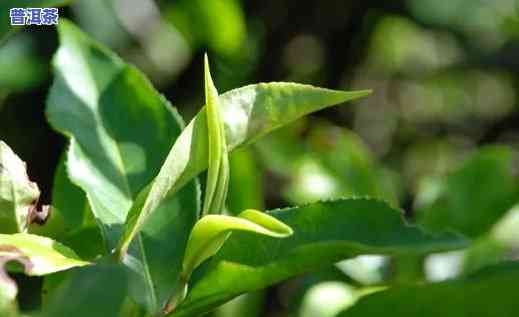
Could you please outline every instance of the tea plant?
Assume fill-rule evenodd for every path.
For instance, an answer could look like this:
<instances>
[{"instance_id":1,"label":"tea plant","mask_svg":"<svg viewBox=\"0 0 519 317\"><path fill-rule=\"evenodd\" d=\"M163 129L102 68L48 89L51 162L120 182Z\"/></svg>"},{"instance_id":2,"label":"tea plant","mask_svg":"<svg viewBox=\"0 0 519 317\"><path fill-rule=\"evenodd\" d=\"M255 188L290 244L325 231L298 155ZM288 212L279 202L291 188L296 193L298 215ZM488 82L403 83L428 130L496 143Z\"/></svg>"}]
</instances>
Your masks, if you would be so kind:
<instances>
[{"instance_id":1,"label":"tea plant","mask_svg":"<svg viewBox=\"0 0 519 317\"><path fill-rule=\"evenodd\" d=\"M0 144L0 247L0 311L3 316L19 316L16 300L17 286L5 271L21 272L33 276L45 276L41 311L33 313L38 316L194 316L206 313L240 294L264 288L293 276L362 254L380 254L400 256L417 256L466 247L469 241L460 235L451 233L431 234L404 222L400 211L381 200L368 198L337 199L270 211L247 209L232 217L225 210L230 173L229 152L246 146L273 130L308 114L330 106L367 96L369 91L344 92L291 83L263 83L242 87L219 95L211 78L207 57L205 61L205 105L187 126L171 104L155 90L143 74L91 39L69 22L61 20L59 25L60 45L54 59L54 81L48 97L46 112L49 123L68 138L69 143L55 176L51 215L45 218L46 207L38 211L39 188L28 179L24 164L4 142ZM357 306L384 311L384 291ZM197 177L207 169L203 196ZM416 310L428 299L417 297ZM393 291L399 299L399 292L414 292L413 288ZM505 275L493 276L498 284ZM438 287L456 291L447 284Z\"/></svg>"}]
</instances>

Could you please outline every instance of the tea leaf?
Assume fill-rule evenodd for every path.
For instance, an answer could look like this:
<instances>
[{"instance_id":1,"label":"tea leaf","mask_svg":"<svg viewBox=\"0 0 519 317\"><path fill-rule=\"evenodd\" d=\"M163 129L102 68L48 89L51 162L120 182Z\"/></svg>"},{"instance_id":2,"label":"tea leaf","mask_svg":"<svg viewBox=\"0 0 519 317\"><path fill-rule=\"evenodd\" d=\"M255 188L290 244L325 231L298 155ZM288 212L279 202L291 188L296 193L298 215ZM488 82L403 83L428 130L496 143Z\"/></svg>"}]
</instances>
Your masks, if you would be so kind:
<instances>
[{"instance_id":1,"label":"tea leaf","mask_svg":"<svg viewBox=\"0 0 519 317\"><path fill-rule=\"evenodd\" d=\"M337 316L340 317L366 317L387 315L387 309L391 308L391 315L404 317L417 316L430 317L434 316L457 317L469 317L514 316L519 308L519 303L516 295L519 290L517 282L519 278L519 265L515 263L504 263L478 272L466 278L438 283L404 287L395 287L363 297L353 306Z\"/></svg>"},{"instance_id":2,"label":"tea leaf","mask_svg":"<svg viewBox=\"0 0 519 317\"><path fill-rule=\"evenodd\" d=\"M179 281L183 257L190 232L196 221L200 208L198 192L195 200L191 193L193 189L187 186L160 206L156 213L152 215L130 247L129 252L123 261L140 279L130 279L130 290L134 300L146 307L148 311L155 313L161 310L172 295Z\"/></svg>"},{"instance_id":3,"label":"tea leaf","mask_svg":"<svg viewBox=\"0 0 519 317\"><path fill-rule=\"evenodd\" d=\"M292 83L263 83L244 87L221 94L219 98L225 129L225 133L229 151L241 146L249 144L269 132L303 116L330 106L336 104L360 98L368 95L371 91L357 91L351 92L337 91ZM134 206L128 216L125 226L125 231L119 245L120 254L124 254L130 242L159 204L163 200L171 196L199 173L203 171L208 166L208 146L206 114L204 107L184 130L175 143L159 173L153 182L145 200L142 206Z\"/></svg>"},{"instance_id":4,"label":"tea leaf","mask_svg":"<svg viewBox=\"0 0 519 317\"><path fill-rule=\"evenodd\" d=\"M232 215L236 215L241 211L248 208L252 208L261 210L265 209L263 199L264 199L263 186L263 172L258 163L254 152L252 148L243 148L233 152L229 159L231 173L229 180L229 192L228 199L226 203L227 211Z\"/></svg>"},{"instance_id":5,"label":"tea leaf","mask_svg":"<svg viewBox=\"0 0 519 317\"><path fill-rule=\"evenodd\" d=\"M17 255L26 258L30 265L26 265L26 269L25 274L33 276L39 276L69 269L75 267L88 265L90 263L80 259L73 250L51 239L45 237L29 234L19 233L17 234L0 234L0 256L13 255Z\"/></svg>"},{"instance_id":6,"label":"tea leaf","mask_svg":"<svg viewBox=\"0 0 519 317\"><path fill-rule=\"evenodd\" d=\"M121 313L127 292L128 284L127 274L122 266L105 265L100 264L84 268L78 269L71 272L71 277L66 280L52 295L41 316L44 317L66 317L73 316L77 317L98 316L128 316Z\"/></svg>"},{"instance_id":7,"label":"tea leaf","mask_svg":"<svg viewBox=\"0 0 519 317\"><path fill-rule=\"evenodd\" d=\"M87 201L104 238L108 253L114 248L118 240L129 209L137 200L138 195L155 177L169 150L182 130L183 122L173 107L158 93L138 70L126 64L112 52L95 42L65 19L61 19L59 24L60 46L54 58L55 79L48 99L46 113L52 126L70 138L70 145L67 153L66 168L70 181L81 188L86 194ZM155 214L143 228L139 237L130 248L130 253L126 263L133 271L131 286L135 299L152 311L159 309L170 296L180 272L185 244L199 212L199 195L196 180L192 179L191 183L175 196L162 201ZM68 224L82 226L74 230L85 230L85 223L67 216ZM78 204L76 212L80 214L86 207Z\"/></svg>"},{"instance_id":8,"label":"tea leaf","mask_svg":"<svg viewBox=\"0 0 519 317\"><path fill-rule=\"evenodd\" d=\"M208 147L208 167L206 187L206 192L202 212L202 216L211 213L221 213L224 207L228 189L229 169L229 165L224 125L221 118L218 94L211 77L207 55L206 54L204 59L205 79L205 91L207 108L206 115L207 113Z\"/></svg>"},{"instance_id":9,"label":"tea leaf","mask_svg":"<svg viewBox=\"0 0 519 317\"><path fill-rule=\"evenodd\" d=\"M406 225L399 212L380 201L368 199L346 199L337 201L321 202L304 206L272 211L269 215L278 219L292 228L295 234L285 239L277 239L240 232L234 232L218 253L193 274L193 285L185 300L172 315L176 317L202 314L238 295L250 291L259 289L296 275L348 258L363 254L423 254L461 248L467 245L467 240L452 234L444 234L433 236L424 233L419 228Z\"/></svg>"},{"instance_id":10,"label":"tea leaf","mask_svg":"<svg viewBox=\"0 0 519 317\"><path fill-rule=\"evenodd\" d=\"M277 238L285 238L289 236L293 233L290 227L264 213L250 209L242 212L238 217L234 217L223 215L209 215L205 216L196 223L190 235L183 263L179 286L163 311L167 314L174 310L185 297L189 280L194 269L207 259L216 254L230 236L232 231L245 231Z\"/></svg>"},{"instance_id":11,"label":"tea leaf","mask_svg":"<svg viewBox=\"0 0 519 317\"><path fill-rule=\"evenodd\" d=\"M291 228L274 218L264 213L250 209L242 212L237 217L233 217L224 215L208 215L199 220L195 225L190 235L187 246L183 264L183 271L188 277L194 269L207 259L217 253L229 236L228 233L232 231L246 231L268 236L279 238L284 238L289 236L293 233Z\"/></svg>"},{"instance_id":12,"label":"tea leaf","mask_svg":"<svg viewBox=\"0 0 519 317\"><path fill-rule=\"evenodd\" d=\"M62 155L54 176L52 192L52 196L53 216L58 215L63 218L64 226L63 230L68 232L76 230L87 225L95 224L95 221L85 193L82 189L72 183L68 175L67 170L66 155Z\"/></svg>"},{"instance_id":13,"label":"tea leaf","mask_svg":"<svg viewBox=\"0 0 519 317\"><path fill-rule=\"evenodd\" d=\"M37 233L41 235L45 235L60 241L74 249L82 259L92 260L105 254L107 248L104 242L85 193L82 189L72 183L68 176L66 162L66 155L62 155L54 176L52 192L52 201L53 211L50 219L46 222L45 226L41 226L37 231L31 227L31 233ZM88 240L90 243L83 243Z\"/></svg>"},{"instance_id":14,"label":"tea leaf","mask_svg":"<svg viewBox=\"0 0 519 317\"><path fill-rule=\"evenodd\" d=\"M112 248L119 235L120 225L125 222L126 215L138 193L152 180L175 138L181 131L181 120L164 99L152 88L150 83L135 69L128 66L110 51L98 45L67 21L62 21L59 26L61 44L54 59L54 63L56 71L55 78L47 103L47 117L52 126L70 137L71 141L67 157L67 170L71 181L85 191L108 246Z\"/></svg>"},{"instance_id":15,"label":"tea leaf","mask_svg":"<svg viewBox=\"0 0 519 317\"><path fill-rule=\"evenodd\" d=\"M26 169L26 165L11 149L6 143L0 140L0 228L2 233L26 232L30 221L30 213L39 198L40 194L37 184L29 180Z\"/></svg>"}]
</instances>

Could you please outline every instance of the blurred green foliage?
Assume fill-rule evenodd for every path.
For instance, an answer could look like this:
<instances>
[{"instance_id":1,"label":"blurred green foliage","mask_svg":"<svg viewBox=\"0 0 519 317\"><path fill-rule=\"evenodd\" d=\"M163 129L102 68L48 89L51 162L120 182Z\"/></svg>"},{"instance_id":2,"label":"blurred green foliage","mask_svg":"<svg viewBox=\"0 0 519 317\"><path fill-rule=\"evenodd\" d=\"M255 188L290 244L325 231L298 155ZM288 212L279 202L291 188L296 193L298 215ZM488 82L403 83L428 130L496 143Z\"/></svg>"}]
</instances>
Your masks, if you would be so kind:
<instances>
[{"instance_id":1,"label":"blurred green foliage","mask_svg":"<svg viewBox=\"0 0 519 317\"><path fill-rule=\"evenodd\" d=\"M519 187L516 180L512 174L512 152L509 148L501 147L487 147L480 150L469 158L462 166L443 178L424 180L423 185L419 190L416 202L419 222L432 230L440 231L450 229L464 234L470 237L477 237L486 233L519 199L518 191Z\"/></svg>"},{"instance_id":2,"label":"blurred green foliage","mask_svg":"<svg viewBox=\"0 0 519 317\"><path fill-rule=\"evenodd\" d=\"M500 265L489 267L482 271L459 280L423 285L418 285L406 287L397 287L378 292L361 298L357 304L337 316L343 317L352 316L366 317L377 316L387 313L388 309L397 316L513 316L519 307L514 295L517 291L516 281L518 272L517 263L505 263Z\"/></svg>"}]
</instances>

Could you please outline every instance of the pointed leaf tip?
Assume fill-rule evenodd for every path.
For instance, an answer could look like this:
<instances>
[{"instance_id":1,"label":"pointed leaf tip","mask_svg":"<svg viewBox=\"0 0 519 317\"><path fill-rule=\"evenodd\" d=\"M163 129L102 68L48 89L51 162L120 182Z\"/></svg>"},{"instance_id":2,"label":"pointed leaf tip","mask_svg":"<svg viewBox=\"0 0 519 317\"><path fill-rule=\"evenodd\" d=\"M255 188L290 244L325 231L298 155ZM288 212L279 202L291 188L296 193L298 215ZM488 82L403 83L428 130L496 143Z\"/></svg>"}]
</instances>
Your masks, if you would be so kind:
<instances>
[{"instance_id":1,"label":"pointed leaf tip","mask_svg":"<svg viewBox=\"0 0 519 317\"><path fill-rule=\"evenodd\" d=\"M357 92L359 97L362 97L370 95L374 92L373 91L372 89L366 89L364 90L360 90Z\"/></svg>"},{"instance_id":2,"label":"pointed leaf tip","mask_svg":"<svg viewBox=\"0 0 519 317\"><path fill-rule=\"evenodd\" d=\"M204 202L202 214L205 215L209 213L220 213L224 208L228 188L229 170L229 166L224 123L220 113L220 103L218 93L211 77L207 55L205 55L204 62L204 79L205 90L208 143L208 167L206 192Z\"/></svg>"},{"instance_id":3,"label":"pointed leaf tip","mask_svg":"<svg viewBox=\"0 0 519 317\"><path fill-rule=\"evenodd\" d=\"M250 85L229 91L220 95L216 92L216 99L219 104L224 127L222 132L217 132L215 128L213 135L220 133L224 136L221 141L225 141L228 152L251 143L270 132L303 116L331 106L360 98L370 94L372 90L352 91L341 91L294 83L273 82ZM213 167L227 164L224 160L218 164L216 153L210 155L209 144L217 144L207 137L209 124L208 119L209 107L206 102L206 108L198 113L194 119L188 124L173 146L163 166L146 198L147 203L143 204L142 208L135 211L135 217L128 217L123 239L129 243L149 216L160 204L163 199L172 195L186 184L199 173L209 167L208 174L217 170ZM219 208L210 208L211 212L216 212ZM205 215L208 211L206 206L202 211ZM209 64L207 60L207 69Z\"/></svg>"},{"instance_id":4,"label":"pointed leaf tip","mask_svg":"<svg viewBox=\"0 0 519 317\"><path fill-rule=\"evenodd\" d=\"M209 64L208 57L207 53L204 53L204 68L205 74L206 76L209 72Z\"/></svg>"},{"instance_id":5,"label":"pointed leaf tip","mask_svg":"<svg viewBox=\"0 0 519 317\"><path fill-rule=\"evenodd\" d=\"M293 232L291 228L273 217L255 210L250 209L244 211L237 217L222 215L208 215L199 220L194 227L190 235L185 254L183 268L185 276L189 277L192 271L203 262L218 252L229 236L229 233L233 231L245 231L277 238L284 238L290 236Z\"/></svg>"},{"instance_id":6,"label":"pointed leaf tip","mask_svg":"<svg viewBox=\"0 0 519 317\"><path fill-rule=\"evenodd\" d=\"M293 231L291 227L271 216L263 212L252 209L247 209L240 213L238 217L246 219L264 227L270 231L275 234L272 236L281 237L288 237L292 235Z\"/></svg>"},{"instance_id":7,"label":"pointed leaf tip","mask_svg":"<svg viewBox=\"0 0 519 317\"><path fill-rule=\"evenodd\" d=\"M207 103L207 95L209 91L212 93L217 90L216 89L210 72L210 67L207 53L205 53L204 56L204 82L206 94L206 105Z\"/></svg>"}]
</instances>

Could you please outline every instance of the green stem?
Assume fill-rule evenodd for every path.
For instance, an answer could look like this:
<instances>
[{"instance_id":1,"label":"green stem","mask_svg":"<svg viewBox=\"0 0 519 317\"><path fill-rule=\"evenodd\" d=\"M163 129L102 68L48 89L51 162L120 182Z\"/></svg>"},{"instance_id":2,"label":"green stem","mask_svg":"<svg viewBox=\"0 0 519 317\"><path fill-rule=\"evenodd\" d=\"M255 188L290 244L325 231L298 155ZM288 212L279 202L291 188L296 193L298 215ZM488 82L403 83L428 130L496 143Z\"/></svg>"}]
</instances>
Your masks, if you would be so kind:
<instances>
[{"instance_id":1,"label":"green stem","mask_svg":"<svg viewBox=\"0 0 519 317\"><path fill-rule=\"evenodd\" d=\"M168 315L174 311L178 306L185 298L187 294L189 276L187 276L183 271L180 276L178 287L176 288L175 292L169 301L166 305L163 311L164 315Z\"/></svg>"}]
</instances>

